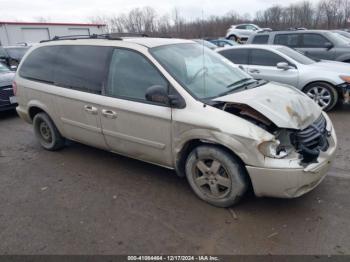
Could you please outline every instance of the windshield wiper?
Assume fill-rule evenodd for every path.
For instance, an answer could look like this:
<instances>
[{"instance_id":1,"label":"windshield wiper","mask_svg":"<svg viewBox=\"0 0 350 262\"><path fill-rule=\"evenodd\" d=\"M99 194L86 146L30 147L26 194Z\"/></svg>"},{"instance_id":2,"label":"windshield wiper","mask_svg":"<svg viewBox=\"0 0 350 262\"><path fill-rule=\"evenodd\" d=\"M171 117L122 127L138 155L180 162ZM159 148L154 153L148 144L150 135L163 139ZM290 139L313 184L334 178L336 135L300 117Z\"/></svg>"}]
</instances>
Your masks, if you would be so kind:
<instances>
[{"instance_id":1,"label":"windshield wiper","mask_svg":"<svg viewBox=\"0 0 350 262\"><path fill-rule=\"evenodd\" d=\"M256 80L251 78L246 78L244 83L243 79L235 83L233 84L235 85L230 85L231 87L237 85L236 87L229 90L228 91L221 94L216 97L221 97L237 91L241 89L242 88L248 89L251 86L257 87L263 85L267 83L269 81L263 80ZM250 80L254 80L255 81L250 81L248 82L247 83L248 79Z\"/></svg>"},{"instance_id":2,"label":"windshield wiper","mask_svg":"<svg viewBox=\"0 0 350 262\"><path fill-rule=\"evenodd\" d=\"M234 86L239 86L243 84L246 85L244 84L249 84L245 82L249 82L247 81L252 80L253 82L258 81L253 79L254 78L244 78L231 84L226 87L226 88L230 88Z\"/></svg>"}]
</instances>

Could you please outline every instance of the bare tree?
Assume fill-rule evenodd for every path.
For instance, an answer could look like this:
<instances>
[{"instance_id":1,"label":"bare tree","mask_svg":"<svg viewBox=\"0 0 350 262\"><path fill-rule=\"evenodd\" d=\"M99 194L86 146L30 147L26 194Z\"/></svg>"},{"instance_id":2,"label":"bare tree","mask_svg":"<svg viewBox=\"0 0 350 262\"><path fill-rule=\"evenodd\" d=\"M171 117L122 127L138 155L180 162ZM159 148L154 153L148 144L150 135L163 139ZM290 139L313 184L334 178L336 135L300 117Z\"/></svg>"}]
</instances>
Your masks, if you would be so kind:
<instances>
[{"instance_id":1,"label":"bare tree","mask_svg":"<svg viewBox=\"0 0 350 262\"><path fill-rule=\"evenodd\" d=\"M231 11L221 16L213 16L203 19L188 20L184 18L178 8L174 8L170 14L159 15L154 9L150 7L136 8L127 13L118 15L106 16L98 16L88 19L93 22L106 24L105 32L117 32L144 33L155 36L168 36L188 38L221 37L225 35L228 28L233 24L246 23L255 23L263 27L270 27L274 29L284 29L292 27L305 27L311 29L322 29L345 28L349 25L350 20L350 0L320 0L316 5L308 0L304 0L287 6L274 5L264 10L258 11L253 19L249 14L241 15L235 11Z\"/></svg>"}]
</instances>

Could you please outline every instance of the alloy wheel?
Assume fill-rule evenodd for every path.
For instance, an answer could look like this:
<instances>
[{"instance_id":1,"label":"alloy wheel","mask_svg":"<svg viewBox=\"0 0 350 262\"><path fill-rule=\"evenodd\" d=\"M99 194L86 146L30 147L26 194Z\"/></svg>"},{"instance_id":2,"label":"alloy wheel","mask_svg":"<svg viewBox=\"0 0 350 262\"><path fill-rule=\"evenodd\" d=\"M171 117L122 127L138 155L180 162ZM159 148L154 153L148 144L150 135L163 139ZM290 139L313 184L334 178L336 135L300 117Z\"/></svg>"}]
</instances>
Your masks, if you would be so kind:
<instances>
[{"instance_id":1,"label":"alloy wheel","mask_svg":"<svg viewBox=\"0 0 350 262\"><path fill-rule=\"evenodd\" d=\"M316 86L312 88L306 94L312 99L323 109L329 106L331 103L332 98L331 95L330 91L326 88L324 87Z\"/></svg>"},{"instance_id":2,"label":"alloy wheel","mask_svg":"<svg viewBox=\"0 0 350 262\"><path fill-rule=\"evenodd\" d=\"M202 192L211 197L216 198L222 198L229 194L231 190L232 184L231 178L225 168L218 160L212 159L202 159L197 161L193 171L194 181L197 186Z\"/></svg>"}]
</instances>

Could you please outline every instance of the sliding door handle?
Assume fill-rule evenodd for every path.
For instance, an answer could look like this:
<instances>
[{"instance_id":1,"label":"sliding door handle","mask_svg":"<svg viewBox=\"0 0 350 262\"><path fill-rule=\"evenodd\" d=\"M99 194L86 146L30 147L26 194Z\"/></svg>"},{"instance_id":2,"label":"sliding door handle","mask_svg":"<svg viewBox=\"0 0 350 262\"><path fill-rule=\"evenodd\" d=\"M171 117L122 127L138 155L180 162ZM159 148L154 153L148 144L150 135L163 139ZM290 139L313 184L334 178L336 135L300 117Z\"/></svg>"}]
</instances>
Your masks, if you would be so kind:
<instances>
[{"instance_id":1,"label":"sliding door handle","mask_svg":"<svg viewBox=\"0 0 350 262\"><path fill-rule=\"evenodd\" d=\"M109 110L103 109L102 111L102 115L107 118L113 119L117 118L117 113L111 110Z\"/></svg>"},{"instance_id":2,"label":"sliding door handle","mask_svg":"<svg viewBox=\"0 0 350 262\"><path fill-rule=\"evenodd\" d=\"M96 107L89 105L85 105L84 108L85 111L91 114L96 115L98 113L98 109Z\"/></svg>"}]
</instances>

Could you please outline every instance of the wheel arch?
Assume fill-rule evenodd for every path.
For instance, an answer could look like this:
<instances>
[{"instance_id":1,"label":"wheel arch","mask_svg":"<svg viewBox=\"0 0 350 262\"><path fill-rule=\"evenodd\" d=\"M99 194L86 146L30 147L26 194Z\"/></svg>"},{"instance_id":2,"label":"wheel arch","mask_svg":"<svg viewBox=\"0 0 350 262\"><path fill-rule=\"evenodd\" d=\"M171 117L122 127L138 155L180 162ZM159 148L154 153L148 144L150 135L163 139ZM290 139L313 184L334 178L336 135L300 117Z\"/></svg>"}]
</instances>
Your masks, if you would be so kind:
<instances>
[{"instance_id":1,"label":"wheel arch","mask_svg":"<svg viewBox=\"0 0 350 262\"><path fill-rule=\"evenodd\" d=\"M50 112L49 108L39 101L31 101L28 105L28 115L29 119L33 124L33 120L36 114L41 113L46 113L55 125L58 130L61 134L65 134L64 133L61 126L57 125L56 120L58 119L54 119L54 118Z\"/></svg>"},{"instance_id":2,"label":"wheel arch","mask_svg":"<svg viewBox=\"0 0 350 262\"><path fill-rule=\"evenodd\" d=\"M230 40L231 37L235 37L235 38L237 42L240 38L237 34L233 33L229 33L226 38L226 39Z\"/></svg>"},{"instance_id":3,"label":"wheel arch","mask_svg":"<svg viewBox=\"0 0 350 262\"><path fill-rule=\"evenodd\" d=\"M52 120L52 118L49 113L49 109L42 103L40 101L36 101L37 100L33 101L32 100L29 104L28 102L28 114L31 121L33 121L34 118L37 113L43 112L47 114Z\"/></svg>"},{"instance_id":4,"label":"wheel arch","mask_svg":"<svg viewBox=\"0 0 350 262\"><path fill-rule=\"evenodd\" d=\"M309 86L316 83L323 83L333 86L336 90L339 96L339 98L341 98L343 94L342 91L342 89L338 86L334 84L329 81L323 80L314 80L316 81L312 81L305 84L304 85L301 90L305 93L305 89Z\"/></svg>"},{"instance_id":5,"label":"wheel arch","mask_svg":"<svg viewBox=\"0 0 350 262\"><path fill-rule=\"evenodd\" d=\"M185 177L185 167L186 161L189 155L192 151L195 148L202 145L210 145L215 146L222 149L227 152L238 161L244 171L246 176L249 181L250 185L251 184L251 180L245 164L241 157L237 154L231 149L227 146L217 142L205 139L192 139L187 141L186 141L176 155L175 170L178 176L183 177Z\"/></svg>"}]
</instances>

